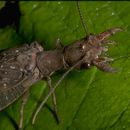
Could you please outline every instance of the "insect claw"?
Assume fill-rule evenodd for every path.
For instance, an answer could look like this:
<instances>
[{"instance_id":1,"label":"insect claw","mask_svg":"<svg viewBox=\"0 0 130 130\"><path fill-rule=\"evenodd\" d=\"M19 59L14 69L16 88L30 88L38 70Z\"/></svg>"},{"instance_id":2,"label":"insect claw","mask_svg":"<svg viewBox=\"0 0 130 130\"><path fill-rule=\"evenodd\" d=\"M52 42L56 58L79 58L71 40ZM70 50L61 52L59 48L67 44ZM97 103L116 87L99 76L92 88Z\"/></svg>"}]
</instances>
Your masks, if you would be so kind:
<instances>
[{"instance_id":1,"label":"insect claw","mask_svg":"<svg viewBox=\"0 0 130 130\"><path fill-rule=\"evenodd\" d=\"M111 73L115 73L119 72L119 70L115 68L109 66L108 68L103 71Z\"/></svg>"},{"instance_id":2,"label":"insect claw","mask_svg":"<svg viewBox=\"0 0 130 130\"><path fill-rule=\"evenodd\" d=\"M101 42L106 39L110 36L115 34L115 33L123 31L121 28L113 28L108 30L104 32L103 32L96 36L99 41Z\"/></svg>"},{"instance_id":3,"label":"insect claw","mask_svg":"<svg viewBox=\"0 0 130 130\"><path fill-rule=\"evenodd\" d=\"M107 65L103 64L105 65L101 68L100 69L98 65L98 67L99 69L105 72L113 73L117 73L119 71L117 69L110 66L106 64Z\"/></svg>"},{"instance_id":4,"label":"insect claw","mask_svg":"<svg viewBox=\"0 0 130 130\"><path fill-rule=\"evenodd\" d=\"M105 72L114 73L118 72L118 70L110 66L107 62L108 61L104 61L107 60L109 60L109 58L107 58L104 60L100 60L102 61L98 60L100 61L96 60L92 63L99 69Z\"/></svg>"},{"instance_id":5,"label":"insect claw","mask_svg":"<svg viewBox=\"0 0 130 130\"><path fill-rule=\"evenodd\" d=\"M111 34L115 34L116 32L120 32L124 30L120 28L113 28L108 30L108 32L109 30Z\"/></svg>"}]
</instances>

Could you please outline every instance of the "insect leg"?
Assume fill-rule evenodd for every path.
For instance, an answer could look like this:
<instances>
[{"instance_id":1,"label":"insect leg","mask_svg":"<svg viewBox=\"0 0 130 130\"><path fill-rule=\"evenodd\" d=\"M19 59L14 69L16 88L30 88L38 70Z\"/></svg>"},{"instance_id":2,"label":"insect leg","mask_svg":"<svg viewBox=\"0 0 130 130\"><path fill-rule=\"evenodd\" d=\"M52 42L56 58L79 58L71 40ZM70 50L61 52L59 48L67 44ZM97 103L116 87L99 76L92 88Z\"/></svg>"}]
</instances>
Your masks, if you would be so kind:
<instances>
[{"instance_id":1,"label":"insect leg","mask_svg":"<svg viewBox=\"0 0 130 130\"><path fill-rule=\"evenodd\" d=\"M32 124L34 124L37 116L39 112L44 105L48 99L54 92L55 90L61 82L68 74L68 73L74 69L77 65L81 64L84 60L84 58L82 59L75 64L66 71L56 83L54 86L55 87L52 87L51 91L49 93L41 103L38 107L35 113L34 114L32 121Z\"/></svg>"},{"instance_id":2,"label":"insect leg","mask_svg":"<svg viewBox=\"0 0 130 130\"><path fill-rule=\"evenodd\" d=\"M53 107L54 115L56 118L58 124L60 122L58 114L57 109L56 96L54 91L52 94L52 101ZM49 77L47 77L47 83L50 90L51 92L52 87L51 78Z\"/></svg>"},{"instance_id":3,"label":"insect leg","mask_svg":"<svg viewBox=\"0 0 130 130\"><path fill-rule=\"evenodd\" d=\"M22 98L22 102L20 110L20 116L19 129L22 129L23 125L23 120L24 108L28 100L29 94L28 90L23 96Z\"/></svg>"}]
</instances>

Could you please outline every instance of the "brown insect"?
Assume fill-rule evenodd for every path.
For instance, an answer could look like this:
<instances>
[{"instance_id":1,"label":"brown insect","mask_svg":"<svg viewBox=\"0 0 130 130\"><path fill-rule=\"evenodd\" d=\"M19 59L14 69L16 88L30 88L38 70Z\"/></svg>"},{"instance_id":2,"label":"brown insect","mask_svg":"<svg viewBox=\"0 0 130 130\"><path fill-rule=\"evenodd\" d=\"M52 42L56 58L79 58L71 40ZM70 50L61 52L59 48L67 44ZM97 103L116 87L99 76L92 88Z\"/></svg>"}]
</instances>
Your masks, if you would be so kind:
<instances>
[{"instance_id":1,"label":"brown insect","mask_svg":"<svg viewBox=\"0 0 130 130\"><path fill-rule=\"evenodd\" d=\"M102 53L107 51L108 50L106 46L104 45L111 43L106 39L110 36L118 32L123 31L119 28L114 28L106 30L106 31L96 35L90 34L83 38L79 40L75 41L69 45L62 47L58 41L57 44L57 48L53 50L45 51L41 45L34 41L31 45L25 44L23 46L16 48L9 49L5 51L3 51L0 55L0 110L2 110L11 104L15 101L21 96L23 96L23 99L20 112L20 119L19 128L22 128L23 124L23 115L24 107L27 101L27 94L30 88L30 86L42 79L46 79L49 87L50 88L50 92L42 102L34 115L33 120L33 125L37 116L37 115L42 107L50 96L52 95L53 99L53 105L55 114L57 115L56 101L55 92L54 92L56 88L65 76L73 69L80 69L78 70L86 69L86 70L92 67L92 66L96 66L99 69L106 72L115 72L116 70L109 65L110 60L112 59L102 56ZM66 71L63 75L58 81L55 85L56 86L52 87L51 82L51 77L54 72L61 69L67 70ZM79 3L77 3L78 9L84 28L85 28L80 11L79 7Z\"/></svg>"}]
</instances>

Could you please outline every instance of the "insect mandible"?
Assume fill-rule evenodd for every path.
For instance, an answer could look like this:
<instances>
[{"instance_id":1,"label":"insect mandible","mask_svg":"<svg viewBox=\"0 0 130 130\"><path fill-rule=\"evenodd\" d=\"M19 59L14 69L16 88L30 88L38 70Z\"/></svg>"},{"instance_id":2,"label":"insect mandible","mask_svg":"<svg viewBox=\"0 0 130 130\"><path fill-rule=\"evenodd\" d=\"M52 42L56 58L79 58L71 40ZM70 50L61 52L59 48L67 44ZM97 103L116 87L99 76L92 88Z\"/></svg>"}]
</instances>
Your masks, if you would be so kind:
<instances>
[{"instance_id":1,"label":"insect mandible","mask_svg":"<svg viewBox=\"0 0 130 130\"><path fill-rule=\"evenodd\" d=\"M21 96L23 96L24 97L22 103L20 111L20 117L19 128L22 128L23 124L23 115L24 107L27 101L27 98L25 98L30 88L30 86L39 81L39 80L46 79L47 82L50 89L50 92L42 102L34 115L33 120L33 125L37 116L37 115L42 107L50 96L54 97L53 98L53 102L54 112L57 114L56 102L55 91L56 88L63 79L71 70L76 69L83 70L81 69L86 69L86 70L92 67L93 66L95 66L102 71L109 72L117 72L115 71L117 70L110 66L109 61L110 63L111 59L107 57L101 56L103 52L109 51L108 50L108 49L105 45L109 44L111 42L106 39L110 36L118 32L122 31L122 29L120 28L115 28L109 29L101 33L96 35L87 33L83 18L80 11L79 5L78 1L77 4L78 10L81 20L81 21L87 35L87 36L79 40L77 40L70 44L64 47L60 46L60 43L57 43L58 47L57 48L53 50L45 51L43 47L39 44L37 42L33 42L31 45L25 44L23 46L15 48L12 48L2 52L0 55L0 111L2 110L11 104L15 101ZM51 82L51 77L53 73L61 69L67 70L66 71L63 75L58 81L55 85L56 86L52 87Z\"/></svg>"}]
</instances>

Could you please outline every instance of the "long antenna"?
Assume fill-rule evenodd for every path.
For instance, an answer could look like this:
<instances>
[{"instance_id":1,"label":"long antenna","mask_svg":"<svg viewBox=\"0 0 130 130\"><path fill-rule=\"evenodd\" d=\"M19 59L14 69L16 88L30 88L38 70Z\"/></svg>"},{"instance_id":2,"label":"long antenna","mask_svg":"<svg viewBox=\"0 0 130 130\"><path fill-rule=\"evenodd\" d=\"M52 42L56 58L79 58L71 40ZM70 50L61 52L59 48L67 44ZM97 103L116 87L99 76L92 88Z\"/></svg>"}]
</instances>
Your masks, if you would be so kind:
<instances>
[{"instance_id":1,"label":"long antenna","mask_svg":"<svg viewBox=\"0 0 130 130\"><path fill-rule=\"evenodd\" d=\"M48 99L50 97L57 87L61 82L68 74L68 73L74 69L75 67L81 63L82 63L83 59L83 58L75 64L66 71L58 81L54 86L49 93L41 103L38 107L34 115L32 120L32 124L36 123L35 122L35 120L39 112L44 105Z\"/></svg>"},{"instance_id":2,"label":"long antenna","mask_svg":"<svg viewBox=\"0 0 130 130\"><path fill-rule=\"evenodd\" d=\"M79 1L76 1L76 3L78 11L82 25L87 36L88 35L89 35L88 29L85 23L83 16L81 12L80 5Z\"/></svg>"}]
</instances>

